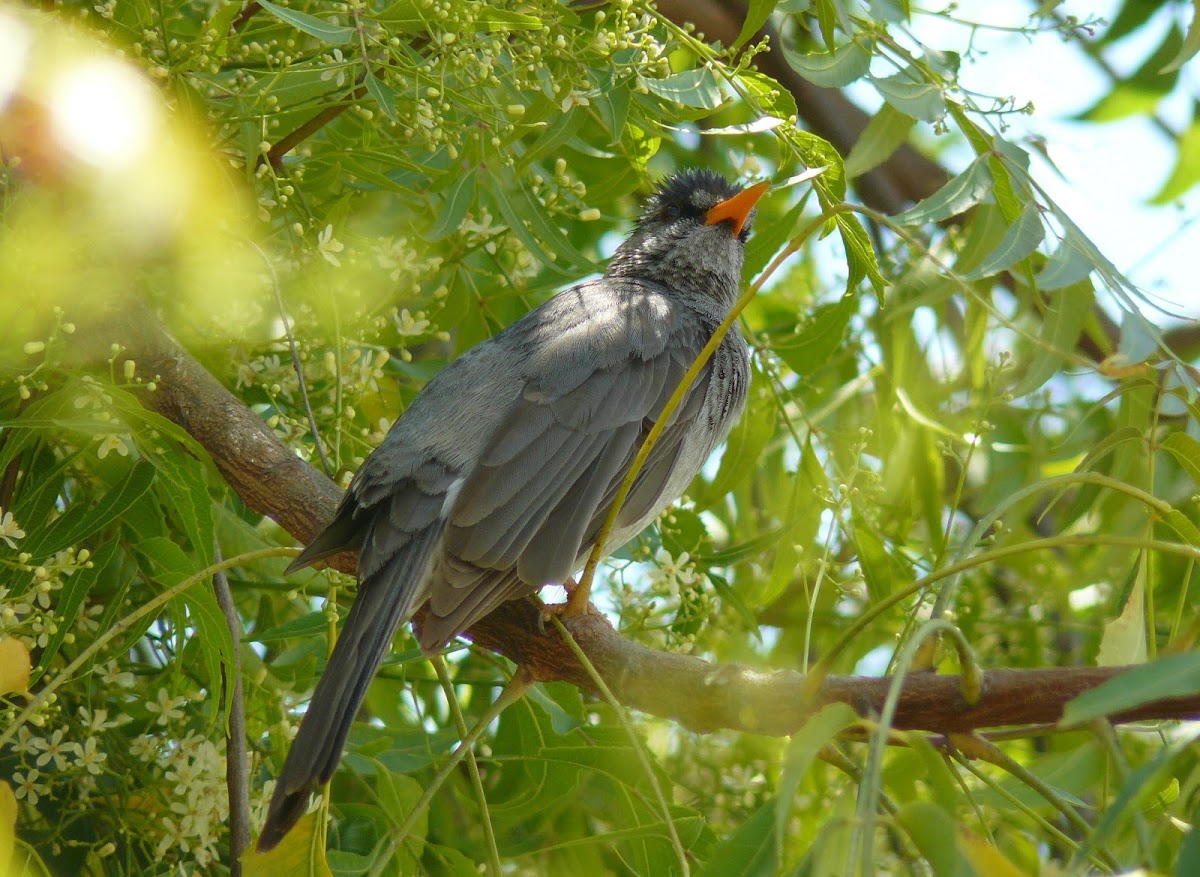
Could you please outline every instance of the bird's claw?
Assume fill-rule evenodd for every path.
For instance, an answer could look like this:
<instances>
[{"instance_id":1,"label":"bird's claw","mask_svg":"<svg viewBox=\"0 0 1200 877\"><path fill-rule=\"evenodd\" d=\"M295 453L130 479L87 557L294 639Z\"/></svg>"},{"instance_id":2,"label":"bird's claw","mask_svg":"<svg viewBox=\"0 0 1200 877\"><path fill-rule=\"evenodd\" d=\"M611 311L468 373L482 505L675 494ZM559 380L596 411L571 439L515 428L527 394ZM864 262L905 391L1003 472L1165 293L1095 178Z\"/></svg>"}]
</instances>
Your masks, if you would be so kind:
<instances>
[{"instance_id":1,"label":"bird's claw","mask_svg":"<svg viewBox=\"0 0 1200 877\"><path fill-rule=\"evenodd\" d=\"M562 584L567 593L567 599L564 603L548 604L543 604L538 618L539 630L544 634L546 623L556 618L564 622L583 615L592 614L600 614L590 601L590 587L585 588L578 585L573 581L569 580Z\"/></svg>"}]
</instances>

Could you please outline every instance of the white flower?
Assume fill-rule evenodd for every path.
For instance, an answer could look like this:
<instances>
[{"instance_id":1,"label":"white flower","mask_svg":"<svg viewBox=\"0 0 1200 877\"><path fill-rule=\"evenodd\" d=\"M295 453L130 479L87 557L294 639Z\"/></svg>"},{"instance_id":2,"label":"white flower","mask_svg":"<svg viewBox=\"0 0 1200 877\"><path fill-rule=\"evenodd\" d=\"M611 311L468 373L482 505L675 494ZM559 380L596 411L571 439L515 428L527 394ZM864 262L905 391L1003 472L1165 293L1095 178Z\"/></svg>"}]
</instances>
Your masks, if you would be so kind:
<instances>
[{"instance_id":1,"label":"white flower","mask_svg":"<svg viewBox=\"0 0 1200 877\"><path fill-rule=\"evenodd\" d=\"M0 513L0 540L7 544L9 548L17 549L17 546L14 540L23 538L26 534L24 530L19 527L10 511Z\"/></svg>"},{"instance_id":2,"label":"white flower","mask_svg":"<svg viewBox=\"0 0 1200 877\"><path fill-rule=\"evenodd\" d=\"M146 709L152 713L158 713L157 723L164 726L168 725L171 720L182 718L184 714L178 707L183 703L184 698L171 698L165 688L160 688L156 698L156 702L150 702L146 704Z\"/></svg>"},{"instance_id":3,"label":"white flower","mask_svg":"<svg viewBox=\"0 0 1200 877\"><path fill-rule=\"evenodd\" d=\"M113 686L129 688L135 684L135 675L128 671L122 671L115 660L110 660L104 665L100 680L107 686Z\"/></svg>"},{"instance_id":4,"label":"white flower","mask_svg":"<svg viewBox=\"0 0 1200 877\"><path fill-rule=\"evenodd\" d=\"M655 555L656 567L649 573L650 585L661 589L672 595L677 595L682 587L687 587L696 583L698 576L690 560L690 554L685 551L675 558L664 548L660 547Z\"/></svg>"},{"instance_id":5,"label":"white flower","mask_svg":"<svg viewBox=\"0 0 1200 877\"><path fill-rule=\"evenodd\" d=\"M97 450L98 459L105 459L108 454L115 450L119 456L125 457L129 455L129 445L132 441L131 437L126 435L112 433L105 437L101 442Z\"/></svg>"},{"instance_id":6,"label":"white flower","mask_svg":"<svg viewBox=\"0 0 1200 877\"><path fill-rule=\"evenodd\" d=\"M586 106L590 105L589 99L582 94L576 91L572 91L561 101L561 112L566 113L575 107Z\"/></svg>"},{"instance_id":7,"label":"white flower","mask_svg":"<svg viewBox=\"0 0 1200 877\"><path fill-rule=\"evenodd\" d=\"M35 806L38 802L39 796L48 793L48 785L37 782L41 774L37 769L31 768L25 773L17 771L12 774L15 796L19 799L24 799L31 805Z\"/></svg>"},{"instance_id":8,"label":"white flower","mask_svg":"<svg viewBox=\"0 0 1200 877\"><path fill-rule=\"evenodd\" d=\"M398 333L403 336L416 336L424 334L430 326L430 321L424 317L424 313L419 311L415 318L406 307L400 311L395 320Z\"/></svg>"},{"instance_id":9,"label":"white flower","mask_svg":"<svg viewBox=\"0 0 1200 877\"><path fill-rule=\"evenodd\" d=\"M340 267L341 263L335 254L344 250L344 245L333 236L332 224L328 224L318 235L317 247L322 257L335 267Z\"/></svg>"},{"instance_id":10,"label":"white flower","mask_svg":"<svg viewBox=\"0 0 1200 877\"><path fill-rule=\"evenodd\" d=\"M83 746L75 744L76 754L75 762L76 766L85 769L89 774L98 775L102 772L102 764L107 760L107 754L98 750L95 737L88 737Z\"/></svg>"},{"instance_id":11,"label":"white flower","mask_svg":"<svg viewBox=\"0 0 1200 877\"><path fill-rule=\"evenodd\" d=\"M340 49L335 48L332 53L335 66L331 65L323 71L320 78L324 81L335 80L335 84L339 87L344 86L346 79L346 71L345 73L346 60Z\"/></svg>"},{"instance_id":12,"label":"white flower","mask_svg":"<svg viewBox=\"0 0 1200 877\"><path fill-rule=\"evenodd\" d=\"M106 709L100 708L94 711L87 707L82 706L77 709L82 721L82 727L91 734L98 733L108 729L118 727L133 719L125 714L109 721Z\"/></svg>"},{"instance_id":13,"label":"white flower","mask_svg":"<svg viewBox=\"0 0 1200 877\"><path fill-rule=\"evenodd\" d=\"M61 771L65 769L68 755L79 750L78 744L73 742L63 742L63 728L54 731L49 740L42 738L38 738L33 741L34 746L41 750L35 762L38 767L44 767L53 760L55 769Z\"/></svg>"}]
</instances>

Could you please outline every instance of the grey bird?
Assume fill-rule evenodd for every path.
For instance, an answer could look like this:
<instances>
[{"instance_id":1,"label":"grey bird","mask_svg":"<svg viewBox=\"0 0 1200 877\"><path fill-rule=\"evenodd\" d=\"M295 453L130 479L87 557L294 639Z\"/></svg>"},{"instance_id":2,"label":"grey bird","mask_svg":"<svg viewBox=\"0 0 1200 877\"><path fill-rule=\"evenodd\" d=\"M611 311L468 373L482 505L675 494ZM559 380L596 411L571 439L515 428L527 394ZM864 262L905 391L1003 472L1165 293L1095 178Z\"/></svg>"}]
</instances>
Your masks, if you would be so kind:
<instances>
[{"instance_id":1,"label":"grey bird","mask_svg":"<svg viewBox=\"0 0 1200 877\"><path fill-rule=\"evenodd\" d=\"M452 362L423 389L355 475L332 521L291 564L288 573L349 549L358 552L358 593L278 778L258 849L271 850L306 811L311 794L333 776L355 714L400 625L428 602L428 611L416 637L430 655L506 601L534 594L547 583L566 583L586 560L632 461L674 390L739 296L744 253L756 203L768 184L739 189L713 171L688 170L668 178L650 200L629 238L617 249L603 278L572 286ZM604 548L612 551L634 537L685 489L743 412L749 377L748 347L735 326L693 381L633 483ZM586 594L575 592L568 605L586 607Z\"/></svg>"}]
</instances>

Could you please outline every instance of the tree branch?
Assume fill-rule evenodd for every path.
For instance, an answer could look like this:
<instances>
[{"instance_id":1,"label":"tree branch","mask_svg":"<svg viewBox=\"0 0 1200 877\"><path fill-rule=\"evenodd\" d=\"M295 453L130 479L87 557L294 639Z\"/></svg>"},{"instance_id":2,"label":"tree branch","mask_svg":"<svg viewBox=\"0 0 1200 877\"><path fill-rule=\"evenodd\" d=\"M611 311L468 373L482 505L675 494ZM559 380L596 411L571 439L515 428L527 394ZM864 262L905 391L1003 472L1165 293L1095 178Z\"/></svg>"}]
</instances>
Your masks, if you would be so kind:
<instances>
[{"instance_id":1,"label":"tree branch","mask_svg":"<svg viewBox=\"0 0 1200 877\"><path fill-rule=\"evenodd\" d=\"M299 458L254 414L191 357L144 307L135 306L118 313L93 333L105 351L114 339L124 346L123 358L136 360L139 370L158 375L156 392L143 392L144 404L184 428L208 451L225 480L250 508L269 516L300 541L308 542L332 515L342 493L334 483ZM879 715L891 681L887 678L827 677L813 692L810 679L792 669L764 672L741 665L715 664L695 657L659 652L625 639L599 614L574 618L569 626L579 645L622 703L652 715L669 718L694 731L705 732L723 728L769 735L794 733L816 709L831 702L847 703L863 716ZM1049 668L1029 670L991 670L985 674L982 696L973 706L962 699L960 677L917 672L906 677L894 727L950 733L1017 724L1058 722L1067 701L1128 668ZM542 681L566 681L590 692L593 687L587 673L556 634L541 629L539 608L530 600L508 602L466 632L477 645L508 657ZM1112 718L1117 721L1200 718L1200 696L1157 701ZM355 557L345 554L331 559L331 566L348 573L355 570Z\"/></svg>"}]
</instances>

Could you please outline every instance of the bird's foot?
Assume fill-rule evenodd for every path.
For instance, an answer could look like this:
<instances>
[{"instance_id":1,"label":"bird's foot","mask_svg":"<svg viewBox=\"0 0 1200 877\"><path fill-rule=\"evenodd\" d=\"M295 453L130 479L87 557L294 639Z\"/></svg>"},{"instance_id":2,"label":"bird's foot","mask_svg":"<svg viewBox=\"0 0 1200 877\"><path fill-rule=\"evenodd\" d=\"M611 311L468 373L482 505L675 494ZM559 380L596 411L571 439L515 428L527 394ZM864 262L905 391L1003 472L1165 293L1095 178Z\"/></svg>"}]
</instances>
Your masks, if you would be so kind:
<instances>
[{"instance_id":1,"label":"bird's foot","mask_svg":"<svg viewBox=\"0 0 1200 877\"><path fill-rule=\"evenodd\" d=\"M542 604L539 622L544 632L544 625L554 618L564 621L587 614L601 614L590 602L590 587L585 587L578 585L571 579L562 584L567 593L567 599L564 603L556 604Z\"/></svg>"}]
</instances>

